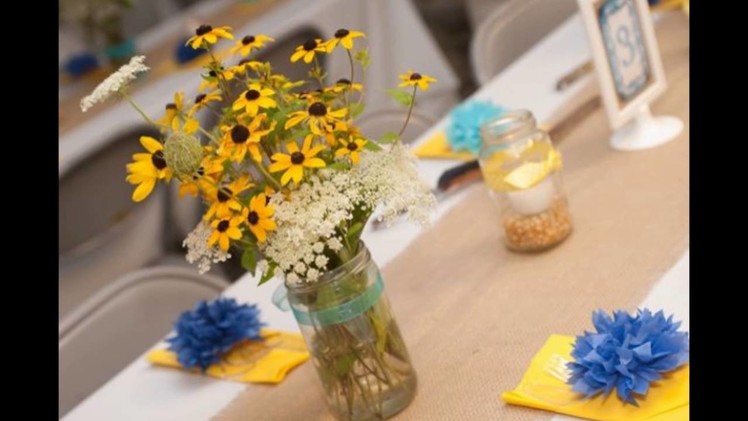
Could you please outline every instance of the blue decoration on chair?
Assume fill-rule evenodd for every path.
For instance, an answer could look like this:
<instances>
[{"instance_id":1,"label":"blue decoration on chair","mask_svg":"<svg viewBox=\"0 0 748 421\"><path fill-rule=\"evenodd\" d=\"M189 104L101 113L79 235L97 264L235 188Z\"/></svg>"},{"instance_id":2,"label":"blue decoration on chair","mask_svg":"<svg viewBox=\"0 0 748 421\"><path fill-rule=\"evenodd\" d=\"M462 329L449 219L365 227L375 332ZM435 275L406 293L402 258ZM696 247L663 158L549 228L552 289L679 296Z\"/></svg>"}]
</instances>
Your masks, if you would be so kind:
<instances>
[{"instance_id":1,"label":"blue decoration on chair","mask_svg":"<svg viewBox=\"0 0 748 421\"><path fill-rule=\"evenodd\" d=\"M212 364L219 362L221 356L228 351L237 343L244 340L263 340L259 330L264 324L259 319L259 311L255 305L239 304L232 298L219 298L209 303L202 301L198 302L193 310L184 312L175 323L174 328L176 335L167 339L169 343L169 349L177 354L179 363L186 368L199 367L204 371Z\"/></svg>"},{"instance_id":2,"label":"blue decoration on chair","mask_svg":"<svg viewBox=\"0 0 748 421\"><path fill-rule=\"evenodd\" d=\"M603 311L595 311L591 319L598 333L587 332L577 337L571 354L575 361L568 364L571 374L568 383L573 385L573 390L592 398L602 392L607 397L615 387L618 396L625 402L639 406L633 394L644 396L649 390L650 383L662 378L661 374L675 369L689 362L689 338L687 333L677 331L681 322L674 323L672 315L666 318L662 310L654 314L645 308L633 316L624 311L615 311L612 318Z\"/></svg>"},{"instance_id":3,"label":"blue decoration on chair","mask_svg":"<svg viewBox=\"0 0 748 421\"><path fill-rule=\"evenodd\" d=\"M450 114L450 123L446 130L447 137L451 147L455 151L466 151L478 156L481 146L480 128L483 123L499 116L505 111L504 107L499 106L487 101L469 101L455 108Z\"/></svg>"},{"instance_id":4,"label":"blue decoration on chair","mask_svg":"<svg viewBox=\"0 0 748 421\"><path fill-rule=\"evenodd\" d=\"M72 77L76 78L100 67L96 56L90 53L81 53L73 56L64 64L64 71Z\"/></svg>"},{"instance_id":5,"label":"blue decoration on chair","mask_svg":"<svg viewBox=\"0 0 748 421\"><path fill-rule=\"evenodd\" d=\"M179 64L183 64L193 60L198 57L208 52L204 48L195 49L185 43L188 41L189 37L186 37L180 41L175 51L175 59Z\"/></svg>"}]
</instances>

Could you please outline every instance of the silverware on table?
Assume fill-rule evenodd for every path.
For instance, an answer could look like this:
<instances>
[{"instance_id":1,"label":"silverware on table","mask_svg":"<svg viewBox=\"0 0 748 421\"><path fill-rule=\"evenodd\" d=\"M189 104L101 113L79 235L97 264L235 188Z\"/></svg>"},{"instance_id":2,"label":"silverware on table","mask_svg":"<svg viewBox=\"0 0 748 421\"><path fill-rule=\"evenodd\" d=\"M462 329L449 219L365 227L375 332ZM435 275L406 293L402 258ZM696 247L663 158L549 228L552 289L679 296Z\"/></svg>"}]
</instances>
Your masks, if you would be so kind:
<instances>
[{"instance_id":1,"label":"silverware on table","mask_svg":"<svg viewBox=\"0 0 748 421\"><path fill-rule=\"evenodd\" d=\"M593 62L590 60L577 67L570 72L559 79L556 85L556 90L560 92L565 90L574 83L582 77L591 72L594 68Z\"/></svg>"},{"instance_id":2,"label":"silverware on table","mask_svg":"<svg viewBox=\"0 0 748 421\"><path fill-rule=\"evenodd\" d=\"M460 191L478 181L482 181L482 175L478 160L473 160L446 170L439 178L436 187L431 190L439 202ZM548 130L549 135L555 145L559 144L563 139L576 125L599 107L601 100L599 95L595 95L576 108L568 115ZM384 221L375 218L372 222L372 230L379 230L389 227ZM405 211L401 211L398 215L402 215Z\"/></svg>"}]
</instances>

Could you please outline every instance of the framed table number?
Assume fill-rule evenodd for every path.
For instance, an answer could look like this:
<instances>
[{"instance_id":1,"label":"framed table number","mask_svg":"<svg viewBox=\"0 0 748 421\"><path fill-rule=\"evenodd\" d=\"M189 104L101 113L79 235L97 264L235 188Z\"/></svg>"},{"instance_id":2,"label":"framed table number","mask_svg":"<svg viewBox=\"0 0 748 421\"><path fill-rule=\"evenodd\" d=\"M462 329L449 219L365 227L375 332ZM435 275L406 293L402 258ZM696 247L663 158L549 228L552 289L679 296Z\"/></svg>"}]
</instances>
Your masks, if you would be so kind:
<instances>
[{"instance_id":1,"label":"framed table number","mask_svg":"<svg viewBox=\"0 0 748 421\"><path fill-rule=\"evenodd\" d=\"M643 0L577 0L586 28L603 100L611 127L615 132L611 140L611 146L616 149L633 150L653 147L673 139L682 129L682 121L672 117L652 117L648 105L666 90L667 85L647 1Z\"/></svg>"}]
</instances>

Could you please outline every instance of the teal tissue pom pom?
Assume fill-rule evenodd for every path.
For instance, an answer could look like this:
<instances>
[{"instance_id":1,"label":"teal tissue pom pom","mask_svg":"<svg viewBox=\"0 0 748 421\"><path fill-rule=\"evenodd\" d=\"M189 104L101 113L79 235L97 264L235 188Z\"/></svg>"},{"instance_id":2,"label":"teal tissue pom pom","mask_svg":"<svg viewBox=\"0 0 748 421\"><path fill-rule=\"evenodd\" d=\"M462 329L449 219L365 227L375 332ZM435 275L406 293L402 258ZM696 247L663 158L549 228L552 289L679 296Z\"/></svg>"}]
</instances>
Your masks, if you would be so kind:
<instances>
[{"instance_id":1,"label":"teal tissue pom pom","mask_svg":"<svg viewBox=\"0 0 748 421\"><path fill-rule=\"evenodd\" d=\"M484 123L499 116L505 112L504 108L496 105L488 101L469 101L453 109L450 115L451 120L446 132L451 148L455 151L466 151L477 156L481 147L480 127Z\"/></svg>"}]
</instances>

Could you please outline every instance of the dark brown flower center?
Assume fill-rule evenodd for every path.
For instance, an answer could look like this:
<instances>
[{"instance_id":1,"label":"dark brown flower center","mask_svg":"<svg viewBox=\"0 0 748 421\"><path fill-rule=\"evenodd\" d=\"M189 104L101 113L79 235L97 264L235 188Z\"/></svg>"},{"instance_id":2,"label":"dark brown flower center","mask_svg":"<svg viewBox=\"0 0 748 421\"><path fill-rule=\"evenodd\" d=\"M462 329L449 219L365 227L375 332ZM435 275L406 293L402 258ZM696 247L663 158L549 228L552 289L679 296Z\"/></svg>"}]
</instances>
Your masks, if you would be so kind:
<instances>
[{"instance_id":1,"label":"dark brown flower center","mask_svg":"<svg viewBox=\"0 0 748 421\"><path fill-rule=\"evenodd\" d=\"M196 35L201 36L206 34L212 31L213 30L212 26L203 24L204 25L200 25L196 30Z\"/></svg>"},{"instance_id":2,"label":"dark brown flower center","mask_svg":"<svg viewBox=\"0 0 748 421\"><path fill-rule=\"evenodd\" d=\"M340 78L336 83L336 84L351 85L351 81L345 78Z\"/></svg>"},{"instance_id":3,"label":"dark brown flower center","mask_svg":"<svg viewBox=\"0 0 748 421\"><path fill-rule=\"evenodd\" d=\"M422 79L422 75L419 73L414 73L410 76L410 80L414 80L413 81Z\"/></svg>"},{"instance_id":4,"label":"dark brown flower center","mask_svg":"<svg viewBox=\"0 0 748 421\"><path fill-rule=\"evenodd\" d=\"M247 127L238 124L234 126L231 130L231 137L233 142L237 144L241 144L246 142L250 135L250 131Z\"/></svg>"},{"instance_id":5,"label":"dark brown flower center","mask_svg":"<svg viewBox=\"0 0 748 421\"><path fill-rule=\"evenodd\" d=\"M213 78L217 77L217 74L215 70L210 70L208 73L209 77L213 77Z\"/></svg>"},{"instance_id":6,"label":"dark brown flower center","mask_svg":"<svg viewBox=\"0 0 748 421\"><path fill-rule=\"evenodd\" d=\"M206 98L206 94L200 94L196 96L194 101L196 105L200 103Z\"/></svg>"},{"instance_id":7,"label":"dark brown flower center","mask_svg":"<svg viewBox=\"0 0 748 421\"><path fill-rule=\"evenodd\" d=\"M317 47L318 43L316 40L312 39L307 41L303 44L303 49L307 51L311 51L315 49Z\"/></svg>"},{"instance_id":8,"label":"dark brown flower center","mask_svg":"<svg viewBox=\"0 0 748 421\"><path fill-rule=\"evenodd\" d=\"M167 103L165 107L166 110L176 110L177 107L175 103Z\"/></svg>"},{"instance_id":9,"label":"dark brown flower center","mask_svg":"<svg viewBox=\"0 0 748 421\"><path fill-rule=\"evenodd\" d=\"M249 89L245 94L245 99L248 100L252 101L258 99L260 96L260 92L256 90L252 89Z\"/></svg>"},{"instance_id":10,"label":"dark brown flower center","mask_svg":"<svg viewBox=\"0 0 748 421\"><path fill-rule=\"evenodd\" d=\"M335 37L338 38L342 38L346 36L350 33L349 30L341 28L342 29L338 29L334 34Z\"/></svg>"},{"instance_id":11,"label":"dark brown flower center","mask_svg":"<svg viewBox=\"0 0 748 421\"><path fill-rule=\"evenodd\" d=\"M327 111L327 109L325 105L320 102L314 102L308 109L309 114L317 117L321 117L326 115Z\"/></svg>"},{"instance_id":12,"label":"dark brown flower center","mask_svg":"<svg viewBox=\"0 0 748 421\"><path fill-rule=\"evenodd\" d=\"M304 154L300 152L293 152L291 155L291 160L292 164L296 165L300 165L304 162L305 158Z\"/></svg>"},{"instance_id":13,"label":"dark brown flower center","mask_svg":"<svg viewBox=\"0 0 748 421\"><path fill-rule=\"evenodd\" d=\"M223 232L225 232L229 227L229 221L227 220L221 220L217 226L217 230L222 233Z\"/></svg>"},{"instance_id":14,"label":"dark brown flower center","mask_svg":"<svg viewBox=\"0 0 748 421\"><path fill-rule=\"evenodd\" d=\"M247 45L252 43L255 42L255 37L251 35L246 35L248 36L243 37L242 42L243 45Z\"/></svg>"},{"instance_id":15,"label":"dark brown flower center","mask_svg":"<svg viewBox=\"0 0 748 421\"><path fill-rule=\"evenodd\" d=\"M233 192L230 189L226 188L222 188L224 189L219 189L217 195L217 200L222 203L223 203L229 200Z\"/></svg>"},{"instance_id":16,"label":"dark brown flower center","mask_svg":"<svg viewBox=\"0 0 748 421\"><path fill-rule=\"evenodd\" d=\"M166 168L167 164L164 158L163 153L163 152L159 150L151 155L151 160L153 165L159 170Z\"/></svg>"},{"instance_id":17,"label":"dark brown flower center","mask_svg":"<svg viewBox=\"0 0 748 421\"><path fill-rule=\"evenodd\" d=\"M256 225L259 221L259 216L255 211L251 211L248 216L248 222L252 225Z\"/></svg>"},{"instance_id":18,"label":"dark brown flower center","mask_svg":"<svg viewBox=\"0 0 748 421\"><path fill-rule=\"evenodd\" d=\"M354 142L351 142L347 144L347 149L351 151L355 151L358 149L358 145Z\"/></svg>"}]
</instances>

